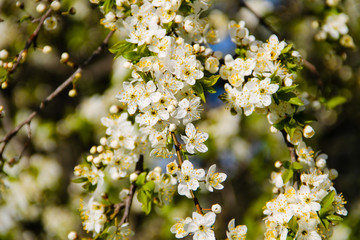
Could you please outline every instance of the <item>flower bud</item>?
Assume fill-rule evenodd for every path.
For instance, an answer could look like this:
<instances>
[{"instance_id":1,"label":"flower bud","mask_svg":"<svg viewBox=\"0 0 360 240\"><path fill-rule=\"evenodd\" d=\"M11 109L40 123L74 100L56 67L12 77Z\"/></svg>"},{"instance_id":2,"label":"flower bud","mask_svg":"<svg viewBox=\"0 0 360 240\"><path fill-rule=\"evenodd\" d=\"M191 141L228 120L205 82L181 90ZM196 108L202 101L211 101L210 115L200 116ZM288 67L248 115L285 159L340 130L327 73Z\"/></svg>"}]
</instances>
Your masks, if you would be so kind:
<instances>
[{"instance_id":1,"label":"flower bud","mask_svg":"<svg viewBox=\"0 0 360 240\"><path fill-rule=\"evenodd\" d=\"M338 171L335 169L330 169L329 172L329 179L332 180L336 179L338 176Z\"/></svg>"},{"instance_id":2,"label":"flower bud","mask_svg":"<svg viewBox=\"0 0 360 240\"><path fill-rule=\"evenodd\" d=\"M102 153L104 151L104 147L101 145L99 146L98 146L96 150L98 153ZM101 141L101 140L104 138L101 138L100 143ZM106 141L106 140L105 139L105 141Z\"/></svg>"},{"instance_id":3,"label":"flower bud","mask_svg":"<svg viewBox=\"0 0 360 240\"><path fill-rule=\"evenodd\" d=\"M169 130L170 132L174 132L176 129L176 125L174 124L170 124L169 126Z\"/></svg>"},{"instance_id":4,"label":"flower bud","mask_svg":"<svg viewBox=\"0 0 360 240\"><path fill-rule=\"evenodd\" d=\"M160 173L161 175L162 169L160 166L156 166L154 169L154 171Z\"/></svg>"},{"instance_id":5,"label":"flower bud","mask_svg":"<svg viewBox=\"0 0 360 240\"><path fill-rule=\"evenodd\" d=\"M86 159L88 162L92 162L94 158L92 155L88 155Z\"/></svg>"},{"instance_id":6,"label":"flower bud","mask_svg":"<svg viewBox=\"0 0 360 240\"><path fill-rule=\"evenodd\" d=\"M279 168L283 165L281 161L276 161L274 165L276 168Z\"/></svg>"},{"instance_id":7,"label":"flower bud","mask_svg":"<svg viewBox=\"0 0 360 240\"><path fill-rule=\"evenodd\" d=\"M51 52L52 50L51 46L47 45L45 46L44 46L42 50L44 54L47 54Z\"/></svg>"},{"instance_id":8,"label":"flower bud","mask_svg":"<svg viewBox=\"0 0 360 240\"><path fill-rule=\"evenodd\" d=\"M66 63L69 59L69 54L67 52L63 52L61 55L60 63L61 62L62 63Z\"/></svg>"},{"instance_id":9,"label":"flower bud","mask_svg":"<svg viewBox=\"0 0 360 240\"><path fill-rule=\"evenodd\" d=\"M100 144L102 145L106 145L106 139L107 138L103 137L101 138L100 139ZM100 151L101 152L104 150Z\"/></svg>"},{"instance_id":10,"label":"flower bud","mask_svg":"<svg viewBox=\"0 0 360 240\"><path fill-rule=\"evenodd\" d=\"M181 23L183 20L183 16L179 15L176 15L174 20L176 24L177 23Z\"/></svg>"},{"instance_id":11,"label":"flower bud","mask_svg":"<svg viewBox=\"0 0 360 240\"><path fill-rule=\"evenodd\" d=\"M212 204L211 211L214 212L216 214L220 214L222 210L222 207L218 204L214 204L213 206Z\"/></svg>"},{"instance_id":12,"label":"flower bud","mask_svg":"<svg viewBox=\"0 0 360 240\"><path fill-rule=\"evenodd\" d=\"M198 44L194 44L193 47L195 53L198 53L200 50L200 45Z\"/></svg>"},{"instance_id":13,"label":"flower bud","mask_svg":"<svg viewBox=\"0 0 360 240\"><path fill-rule=\"evenodd\" d=\"M326 167L326 160L324 159L320 159L316 161L316 167L321 168L319 169L324 169L322 168Z\"/></svg>"},{"instance_id":14,"label":"flower bud","mask_svg":"<svg viewBox=\"0 0 360 240\"><path fill-rule=\"evenodd\" d=\"M90 150L90 152L91 154L95 154L96 152L96 146L92 146Z\"/></svg>"},{"instance_id":15,"label":"flower bud","mask_svg":"<svg viewBox=\"0 0 360 240\"><path fill-rule=\"evenodd\" d=\"M7 50L6 49L2 49L0 52L0 59L4 59L3 60L9 57L7 56L9 55Z\"/></svg>"},{"instance_id":16,"label":"flower bud","mask_svg":"<svg viewBox=\"0 0 360 240\"><path fill-rule=\"evenodd\" d=\"M131 183L135 182L137 180L138 176L138 174L134 172L135 173L131 173L129 177Z\"/></svg>"},{"instance_id":17,"label":"flower bud","mask_svg":"<svg viewBox=\"0 0 360 240\"><path fill-rule=\"evenodd\" d=\"M306 125L303 130L303 134L305 138L311 138L315 133L314 129L309 125Z\"/></svg>"},{"instance_id":18,"label":"flower bud","mask_svg":"<svg viewBox=\"0 0 360 240\"><path fill-rule=\"evenodd\" d=\"M69 240L76 240L78 237L77 233L75 231L71 231L68 235L69 236L67 236Z\"/></svg>"},{"instance_id":19,"label":"flower bud","mask_svg":"<svg viewBox=\"0 0 360 240\"><path fill-rule=\"evenodd\" d=\"M96 157L93 159L93 163L96 165L98 165L102 162L101 161L100 157Z\"/></svg>"},{"instance_id":20,"label":"flower bud","mask_svg":"<svg viewBox=\"0 0 360 240\"><path fill-rule=\"evenodd\" d=\"M57 20L55 16L51 16L51 17L46 18L44 22L44 26L46 30L52 30L56 29L57 25Z\"/></svg>"},{"instance_id":21,"label":"flower bud","mask_svg":"<svg viewBox=\"0 0 360 240\"><path fill-rule=\"evenodd\" d=\"M120 147L119 142L116 140L114 140L110 142L110 147L116 149Z\"/></svg>"},{"instance_id":22,"label":"flower bud","mask_svg":"<svg viewBox=\"0 0 360 240\"><path fill-rule=\"evenodd\" d=\"M58 1L57 0L53 1L50 5L50 6L54 11L58 11L61 7L61 3Z\"/></svg>"},{"instance_id":23,"label":"flower bud","mask_svg":"<svg viewBox=\"0 0 360 240\"><path fill-rule=\"evenodd\" d=\"M129 189L122 189L119 194L119 199L122 201L124 201L129 194L130 193Z\"/></svg>"},{"instance_id":24,"label":"flower bud","mask_svg":"<svg viewBox=\"0 0 360 240\"><path fill-rule=\"evenodd\" d=\"M110 113L114 114L118 113L119 109L117 105L112 105L109 110Z\"/></svg>"},{"instance_id":25,"label":"flower bud","mask_svg":"<svg viewBox=\"0 0 360 240\"><path fill-rule=\"evenodd\" d=\"M44 12L45 8L46 10L46 5L45 4L41 2L42 3L39 3L36 7L36 11L40 13Z\"/></svg>"},{"instance_id":26,"label":"flower bud","mask_svg":"<svg viewBox=\"0 0 360 240\"><path fill-rule=\"evenodd\" d=\"M68 93L69 97L74 97L78 94L77 93L76 89L71 89Z\"/></svg>"}]
</instances>

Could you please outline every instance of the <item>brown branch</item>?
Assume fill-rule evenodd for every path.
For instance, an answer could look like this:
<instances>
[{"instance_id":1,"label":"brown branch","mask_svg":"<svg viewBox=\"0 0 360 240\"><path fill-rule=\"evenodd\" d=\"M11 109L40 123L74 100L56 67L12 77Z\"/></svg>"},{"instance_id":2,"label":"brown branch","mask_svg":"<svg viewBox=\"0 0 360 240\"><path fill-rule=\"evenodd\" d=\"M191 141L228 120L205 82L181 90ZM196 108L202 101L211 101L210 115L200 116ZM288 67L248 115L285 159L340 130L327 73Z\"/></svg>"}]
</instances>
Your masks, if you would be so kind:
<instances>
[{"instance_id":1,"label":"brown branch","mask_svg":"<svg viewBox=\"0 0 360 240\"><path fill-rule=\"evenodd\" d=\"M54 90L50 95L46 97L46 99L41 102L38 108L29 115L24 121L19 124L11 131L0 141L3 145L0 150L0 159L2 159L2 156L7 145L11 140L20 131L24 125L30 125L30 124L32 120L46 105L48 103L51 101L68 86L72 83L77 74L82 72L83 68L85 68L93 58L99 55L102 51L108 44L109 40L113 34L114 32L112 31L108 33L108 34L104 40L99 47L95 50L93 52L77 69L73 74Z\"/></svg>"},{"instance_id":2,"label":"brown branch","mask_svg":"<svg viewBox=\"0 0 360 240\"><path fill-rule=\"evenodd\" d=\"M135 182L133 182L130 187L129 195L126 197L125 202L125 208L122 219L121 220L118 225L118 227L127 222L129 222L130 212L132 204L132 201L136 190L136 186ZM140 155L140 157L137 163L136 162L135 173L137 174L141 174L139 173L143 172L144 159L143 155Z\"/></svg>"},{"instance_id":3,"label":"brown branch","mask_svg":"<svg viewBox=\"0 0 360 240\"><path fill-rule=\"evenodd\" d=\"M297 157L296 152L294 146L291 142L289 142L287 138L287 134L285 130L281 130L281 132L290 154L290 158L292 163L297 162ZM298 185L299 186L301 181L300 179L300 175L299 170L295 171L294 172L293 178L293 182L292 184L295 189L298 189Z\"/></svg>"},{"instance_id":4,"label":"brown branch","mask_svg":"<svg viewBox=\"0 0 360 240\"><path fill-rule=\"evenodd\" d=\"M277 35L280 39L284 39L284 37L274 28L268 23L266 22L264 18L258 15L245 1L241 1L241 6L246 8L247 9L259 20L260 24L264 26L266 28L271 32ZM307 60L305 59L303 59L303 65L311 72L318 77L320 76L319 72L317 70L316 66ZM318 84L321 88L322 83L321 79L318 80Z\"/></svg>"},{"instance_id":5,"label":"brown branch","mask_svg":"<svg viewBox=\"0 0 360 240\"><path fill-rule=\"evenodd\" d=\"M13 73L21 62L21 61L26 55L28 51L32 44L35 44L35 42L42 27L46 18L52 13L52 8L49 8L45 14L40 18L39 23L37 27L33 33L31 35L26 42L25 47L20 51L12 68L9 72L9 74Z\"/></svg>"},{"instance_id":6,"label":"brown branch","mask_svg":"<svg viewBox=\"0 0 360 240\"><path fill-rule=\"evenodd\" d=\"M183 161L181 152L181 148L179 143L174 132L171 132L171 135L173 139L175 146L176 153L180 168L181 168ZM190 193L193 199L196 209L199 214L204 215L201 207L199 202L197 198L192 190L190 190Z\"/></svg>"}]
</instances>

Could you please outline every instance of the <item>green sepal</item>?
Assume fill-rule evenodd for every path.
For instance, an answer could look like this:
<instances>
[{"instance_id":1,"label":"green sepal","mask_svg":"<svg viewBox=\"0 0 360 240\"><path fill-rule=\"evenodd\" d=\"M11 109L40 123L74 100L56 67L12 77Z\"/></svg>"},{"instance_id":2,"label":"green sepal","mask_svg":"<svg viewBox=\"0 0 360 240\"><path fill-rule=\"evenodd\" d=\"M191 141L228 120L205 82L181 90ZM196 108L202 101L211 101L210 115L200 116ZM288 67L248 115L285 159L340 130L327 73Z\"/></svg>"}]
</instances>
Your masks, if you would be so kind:
<instances>
[{"instance_id":1,"label":"green sepal","mask_svg":"<svg viewBox=\"0 0 360 240\"><path fill-rule=\"evenodd\" d=\"M304 105L304 104L298 96L294 93L290 91L291 92L283 91L278 91L275 96L280 100L291 103L291 104L300 106Z\"/></svg>"},{"instance_id":2,"label":"green sepal","mask_svg":"<svg viewBox=\"0 0 360 240\"><path fill-rule=\"evenodd\" d=\"M212 75L209 77L203 77L203 78L199 80L204 87L211 87L215 85L220 77L220 75Z\"/></svg>"},{"instance_id":3,"label":"green sepal","mask_svg":"<svg viewBox=\"0 0 360 240\"><path fill-rule=\"evenodd\" d=\"M206 101L203 87L199 81L195 81L197 82L192 86L192 88L195 92L197 95L198 96L201 98L204 103L206 103Z\"/></svg>"},{"instance_id":4,"label":"green sepal","mask_svg":"<svg viewBox=\"0 0 360 240\"><path fill-rule=\"evenodd\" d=\"M291 92L299 86L296 84L295 85L283 87L278 90L277 93L287 93Z\"/></svg>"},{"instance_id":5,"label":"green sepal","mask_svg":"<svg viewBox=\"0 0 360 240\"><path fill-rule=\"evenodd\" d=\"M272 125L274 127L280 131L283 130L285 126L288 121L288 119L284 118L286 119L284 119L279 122Z\"/></svg>"},{"instance_id":6,"label":"green sepal","mask_svg":"<svg viewBox=\"0 0 360 240\"><path fill-rule=\"evenodd\" d=\"M288 182L293 176L294 172L292 169L285 169L285 170L282 175L282 179L284 184Z\"/></svg>"},{"instance_id":7,"label":"green sepal","mask_svg":"<svg viewBox=\"0 0 360 240\"><path fill-rule=\"evenodd\" d=\"M289 161L283 161L282 164L285 169L290 169L291 167L291 162Z\"/></svg>"}]
</instances>

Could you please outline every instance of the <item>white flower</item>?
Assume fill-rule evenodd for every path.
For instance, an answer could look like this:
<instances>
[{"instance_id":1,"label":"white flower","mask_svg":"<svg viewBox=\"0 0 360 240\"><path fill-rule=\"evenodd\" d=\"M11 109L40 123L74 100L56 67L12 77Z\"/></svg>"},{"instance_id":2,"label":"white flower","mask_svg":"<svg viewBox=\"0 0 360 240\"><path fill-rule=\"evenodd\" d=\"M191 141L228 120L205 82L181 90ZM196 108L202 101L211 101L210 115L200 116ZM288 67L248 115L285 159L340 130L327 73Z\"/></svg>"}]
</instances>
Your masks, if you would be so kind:
<instances>
[{"instance_id":1,"label":"white flower","mask_svg":"<svg viewBox=\"0 0 360 240\"><path fill-rule=\"evenodd\" d=\"M314 219L305 220L303 218L298 221L299 227L296 237L297 240L320 240L322 239L320 235L317 232L317 226L318 224L316 220Z\"/></svg>"},{"instance_id":2,"label":"white flower","mask_svg":"<svg viewBox=\"0 0 360 240\"><path fill-rule=\"evenodd\" d=\"M170 231L174 234L176 234L175 237L178 238L183 238L189 234L190 233L183 228L188 225L192 220L190 217L185 218L187 219L178 219L178 222L171 227Z\"/></svg>"},{"instance_id":3,"label":"white flower","mask_svg":"<svg viewBox=\"0 0 360 240\"><path fill-rule=\"evenodd\" d=\"M342 14L334 15L328 15L326 18L326 24L322 27L323 31L324 31L330 35L333 39L338 39L340 35L340 34L344 34L348 33L348 26L347 28L346 23L348 20L348 16L344 13L340 13Z\"/></svg>"},{"instance_id":4,"label":"white flower","mask_svg":"<svg viewBox=\"0 0 360 240\"><path fill-rule=\"evenodd\" d=\"M195 153L195 150L202 153L207 152L208 149L207 146L202 143L208 139L208 134L197 131L192 123L188 123L185 130L186 136L181 135L181 139L186 143L185 147L187 151L188 152L192 154Z\"/></svg>"},{"instance_id":5,"label":"white flower","mask_svg":"<svg viewBox=\"0 0 360 240\"><path fill-rule=\"evenodd\" d=\"M200 118L200 98L198 97L194 97L196 98L192 98L189 102L189 100L185 98L178 103L178 108L173 112L172 116L178 119L183 119L183 124L186 124L195 120L201 119Z\"/></svg>"},{"instance_id":6,"label":"white flower","mask_svg":"<svg viewBox=\"0 0 360 240\"><path fill-rule=\"evenodd\" d=\"M219 183L224 182L227 177L228 176L224 173L215 173L216 167L216 165L214 164L212 165L211 165L206 176L206 188L211 192L213 192L213 188L219 190L223 189L223 185Z\"/></svg>"},{"instance_id":7,"label":"white flower","mask_svg":"<svg viewBox=\"0 0 360 240\"><path fill-rule=\"evenodd\" d=\"M81 212L81 216L84 221L83 222L84 230L90 231L94 231L94 236L95 234L96 233L100 233L104 226L104 224L107 220L106 216L104 213L104 206L101 204L97 202L92 198L91 198L86 206L81 206L82 210Z\"/></svg>"},{"instance_id":8,"label":"white flower","mask_svg":"<svg viewBox=\"0 0 360 240\"><path fill-rule=\"evenodd\" d=\"M302 211L304 212L308 212L312 211L315 212L320 210L321 208L321 206L318 199L317 199L315 194L311 192L310 187L305 185L302 185L297 193L299 195L297 195L302 205Z\"/></svg>"},{"instance_id":9,"label":"white flower","mask_svg":"<svg viewBox=\"0 0 360 240\"><path fill-rule=\"evenodd\" d=\"M233 219L228 223L228 227L229 231L226 232L226 234L228 238L228 240L243 240L246 238L247 228L245 225L239 225L235 227L235 219Z\"/></svg>"},{"instance_id":10,"label":"white flower","mask_svg":"<svg viewBox=\"0 0 360 240\"><path fill-rule=\"evenodd\" d=\"M181 170L177 172L178 180L179 181L178 188L178 192L180 195L184 195L190 198L192 197L190 191L191 190L195 191L196 190L197 190L199 186L199 182L198 181L203 179L205 175L205 171L202 169L194 169L192 164L189 160L185 160L181 166Z\"/></svg>"},{"instance_id":11,"label":"white flower","mask_svg":"<svg viewBox=\"0 0 360 240\"><path fill-rule=\"evenodd\" d=\"M196 240L215 240L215 235L212 229L212 225L215 223L216 215L215 213L211 212L209 212L204 215L202 215L196 212L193 212L192 216L192 220L186 227L185 225L185 230L194 234L193 239Z\"/></svg>"},{"instance_id":12,"label":"white flower","mask_svg":"<svg viewBox=\"0 0 360 240\"><path fill-rule=\"evenodd\" d=\"M220 214L222 210L222 207L218 204L214 204L213 206L212 204L211 211L212 211L216 214Z\"/></svg>"},{"instance_id":13,"label":"white flower","mask_svg":"<svg viewBox=\"0 0 360 240\"><path fill-rule=\"evenodd\" d=\"M249 102L253 104L257 104L258 107L265 107L270 105L272 101L271 100L271 94L275 93L279 88L280 87L276 84L271 84L271 79L269 78L265 78L265 79L261 81L255 78L253 78L253 79L245 84L244 89L245 89L249 90L250 94Z\"/></svg>"}]
</instances>

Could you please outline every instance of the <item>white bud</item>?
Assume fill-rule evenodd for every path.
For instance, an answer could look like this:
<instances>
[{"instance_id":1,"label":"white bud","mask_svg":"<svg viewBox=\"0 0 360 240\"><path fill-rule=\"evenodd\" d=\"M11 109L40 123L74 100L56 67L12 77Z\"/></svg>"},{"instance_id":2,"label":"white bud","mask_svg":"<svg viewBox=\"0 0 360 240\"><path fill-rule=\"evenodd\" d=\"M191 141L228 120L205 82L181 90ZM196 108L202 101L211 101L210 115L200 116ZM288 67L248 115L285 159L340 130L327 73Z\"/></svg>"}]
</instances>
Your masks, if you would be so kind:
<instances>
[{"instance_id":1,"label":"white bud","mask_svg":"<svg viewBox=\"0 0 360 240\"><path fill-rule=\"evenodd\" d=\"M75 231L71 231L68 235L69 236L67 236L69 240L74 240L78 238L78 236L76 232Z\"/></svg>"},{"instance_id":2,"label":"white bud","mask_svg":"<svg viewBox=\"0 0 360 240\"><path fill-rule=\"evenodd\" d=\"M184 28L186 32L191 33L193 33L195 30L195 25L194 21L193 21L189 19L185 20L184 24Z\"/></svg>"},{"instance_id":3,"label":"white bud","mask_svg":"<svg viewBox=\"0 0 360 240\"><path fill-rule=\"evenodd\" d=\"M93 160L93 162L96 166L97 165L101 163L101 159L99 157L95 157Z\"/></svg>"},{"instance_id":4,"label":"white bud","mask_svg":"<svg viewBox=\"0 0 360 240\"><path fill-rule=\"evenodd\" d=\"M171 106L170 104L167 108L167 111L170 113L174 112L176 108L175 106L171 104Z\"/></svg>"},{"instance_id":5,"label":"white bud","mask_svg":"<svg viewBox=\"0 0 360 240\"><path fill-rule=\"evenodd\" d=\"M283 165L281 161L276 161L274 165L275 165L276 168L279 168Z\"/></svg>"},{"instance_id":6,"label":"white bud","mask_svg":"<svg viewBox=\"0 0 360 240\"><path fill-rule=\"evenodd\" d=\"M111 12L108 12L105 16L105 20L109 22L115 22L116 21L116 17L114 13L110 11Z\"/></svg>"},{"instance_id":7,"label":"white bud","mask_svg":"<svg viewBox=\"0 0 360 240\"><path fill-rule=\"evenodd\" d=\"M90 150L90 152L91 154L95 154L96 152L96 146L92 146Z\"/></svg>"},{"instance_id":8,"label":"white bud","mask_svg":"<svg viewBox=\"0 0 360 240\"><path fill-rule=\"evenodd\" d=\"M124 201L129 194L130 193L129 189L122 189L119 194L119 199L122 201Z\"/></svg>"},{"instance_id":9,"label":"white bud","mask_svg":"<svg viewBox=\"0 0 360 240\"><path fill-rule=\"evenodd\" d=\"M272 190L272 191L274 194L278 194L280 192L279 189L280 188L274 187Z\"/></svg>"},{"instance_id":10,"label":"white bud","mask_svg":"<svg viewBox=\"0 0 360 240\"><path fill-rule=\"evenodd\" d=\"M44 12L45 8L46 10L46 5L45 4L41 2L42 3L39 3L36 7L36 11L40 13Z\"/></svg>"},{"instance_id":11,"label":"white bud","mask_svg":"<svg viewBox=\"0 0 360 240\"><path fill-rule=\"evenodd\" d=\"M109 112L113 114L119 113L118 112L119 110L117 105L113 105L109 108Z\"/></svg>"},{"instance_id":12,"label":"white bud","mask_svg":"<svg viewBox=\"0 0 360 240\"><path fill-rule=\"evenodd\" d=\"M284 82L285 86L290 87L288 86L292 86L293 82L294 81L290 78L286 78Z\"/></svg>"},{"instance_id":13,"label":"white bud","mask_svg":"<svg viewBox=\"0 0 360 240\"><path fill-rule=\"evenodd\" d=\"M221 59L223 55L221 51L216 51L215 50L214 55L217 59Z\"/></svg>"},{"instance_id":14,"label":"white bud","mask_svg":"<svg viewBox=\"0 0 360 240\"><path fill-rule=\"evenodd\" d=\"M176 24L177 23L181 23L183 20L183 16L179 15L176 15L174 20Z\"/></svg>"},{"instance_id":15,"label":"white bud","mask_svg":"<svg viewBox=\"0 0 360 240\"><path fill-rule=\"evenodd\" d=\"M219 68L219 60L217 58L213 57L209 57L205 62L205 69L211 73L213 73L213 74L217 72Z\"/></svg>"},{"instance_id":16,"label":"white bud","mask_svg":"<svg viewBox=\"0 0 360 240\"><path fill-rule=\"evenodd\" d=\"M204 52L206 49L206 47L204 46L200 46L200 52Z\"/></svg>"},{"instance_id":17,"label":"white bud","mask_svg":"<svg viewBox=\"0 0 360 240\"><path fill-rule=\"evenodd\" d=\"M96 150L98 153L102 153L104 151L104 147L101 145L99 146L98 146ZM100 141L101 141L101 140L100 139Z\"/></svg>"},{"instance_id":18,"label":"white bud","mask_svg":"<svg viewBox=\"0 0 360 240\"><path fill-rule=\"evenodd\" d=\"M137 180L138 176L138 174L136 173L131 173L129 177L131 183L135 182Z\"/></svg>"},{"instance_id":19,"label":"white bud","mask_svg":"<svg viewBox=\"0 0 360 240\"><path fill-rule=\"evenodd\" d=\"M220 214L222 210L222 207L218 204L214 204L213 206L212 204L211 211L214 212L216 214Z\"/></svg>"},{"instance_id":20,"label":"white bud","mask_svg":"<svg viewBox=\"0 0 360 240\"><path fill-rule=\"evenodd\" d=\"M329 179L332 180L336 179L338 176L338 171L335 169L330 169L329 172Z\"/></svg>"},{"instance_id":21,"label":"white bud","mask_svg":"<svg viewBox=\"0 0 360 240\"><path fill-rule=\"evenodd\" d=\"M175 132L176 128L176 125L174 124L170 124L169 127L169 131L171 132Z\"/></svg>"},{"instance_id":22,"label":"white bud","mask_svg":"<svg viewBox=\"0 0 360 240\"><path fill-rule=\"evenodd\" d=\"M160 175L162 171L162 168L159 166L158 166L154 168L154 171L159 173Z\"/></svg>"},{"instance_id":23,"label":"white bud","mask_svg":"<svg viewBox=\"0 0 360 240\"><path fill-rule=\"evenodd\" d=\"M208 56L213 53L213 50L210 48L206 48L205 51L204 55L207 56Z\"/></svg>"},{"instance_id":24,"label":"white bud","mask_svg":"<svg viewBox=\"0 0 360 240\"><path fill-rule=\"evenodd\" d=\"M184 43L184 39L180 37L179 36L176 40L176 44L181 45Z\"/></svg>"},{"instance_id":25,"label":"white bud","mask_svg":"<svg viewBox=\"0 0 360 240\"><path fill-rule=\"evenodd\" d=\"M90 162L92 162L94 158L92 155L88 155L87 157L87 161Z\"/></svg>"},{"instance_id":26,"label":"white bud","mask_svg":"<svg viewBox=\"0 0 360 240\"><path fill-rule=\"evenodd\" d=\"M195 53L198 53L200 50L200 45L198 44L194 44L193 47Z\"/></svg>"},{"instance_id":27,"label":"white bud","mask_svg":"<svg viewBox=\"0 0 360 240\"><path fill-rule=\"evenodd\" d=\"M60 61L63 62L67 62L69 59L69 54L67 52L63 52L61 55L61 57Z\"/></svg>"},{"instance_id":28,"label":"white bud","mask_svg":"<svg viewBox=\"0 0 360 240\"><path fill-rule=\"evenodd\" d=\"M114 140L110 142L110 147L116 149L120 147L119 142L116 140Z\"/></svg>"},{"instance_id":29,"label":"white bud","mask_svg":"<svg viewBox=\"0 0 360 240\"><path fill-rule=\"evenodd\" d=\"M50 6L54 11L58 11L61 7L61 3L58 1L57 0L53 1L50 5Z\"/></svg>"},{"instance_id":30,"label":"white bud","mask_svg":"<svg viewBox=\"0 0 360 240\"><path fill-rule=\"evenodd\" d=\"M102 145L106 145L106 139L107 138L103 137L101 138L100 139L100 144ZM101 150L100 152L102 152ZM100 146L99 145L99 147L100 147Z\"/></svg>"},{"instance_id":31,"label":"white bud","mask_svg":"<svg viewBox=\"0 0 360 240\"><path fill-rule=\"evenodd\" d=\"M47 45L45 46L44 46L42 50L43 52L43 53L47 54L51 52L52 50L51 46Z\"/></svg>"},{"instance_id":32,"label":"white bud","mask_svg":"<svg viewBox=\"0 0 360 240\"><path fill-rule=\"evenodd\" d=\"M270 126L270 132L273 133L277 133L279 130L275 127L274 126Z\"/></svg>"},{"instance_id":33,"label":"white bud","mask_svg":"<svg viewBox=\"0 0 360 240\"><path fill-rule=\"evenodd\" d=\"M9 57L7 56L9 55L7 50L6 49L2 49L0 52L0 59L4 59L3 60Z\"/></svg>"},{"instance_id":34,"label":"white bud","mask_svg":"<svg viewBox=\"0 0 360 240\"><path fill-rule=\"evenodd\" d=\"M303 134L305 138L311 138L315 133L314 129L309 125L306 125L303 130Z\"/></svg>"},{"instance_id":35,"label":"white bud","mask_svg":"<svg viewBox=\"0 0 360 240\"><path fill-rule=\"evenodd\" d=\"M324 159L318 159L316 162L316 167L321 168L319 169L324 169L322 168L326 167L326 160Z\"/></svg>"},{"instance_id":36,"label":"white bud","mask_svg":"<svg viewBox=\"0 0 360 240\"><path fill-rule=\"evenodd\" d=\"M69 97L74 97L78 94L77 93L76 89L71 89L68 93Z\"/></svg>"}]
</instances>

